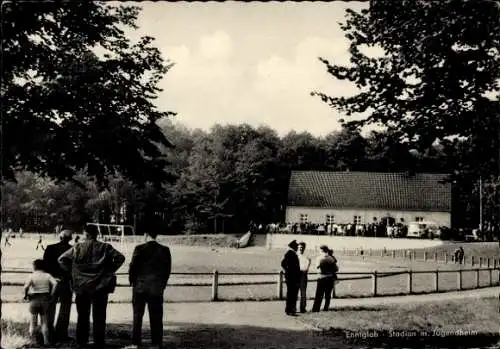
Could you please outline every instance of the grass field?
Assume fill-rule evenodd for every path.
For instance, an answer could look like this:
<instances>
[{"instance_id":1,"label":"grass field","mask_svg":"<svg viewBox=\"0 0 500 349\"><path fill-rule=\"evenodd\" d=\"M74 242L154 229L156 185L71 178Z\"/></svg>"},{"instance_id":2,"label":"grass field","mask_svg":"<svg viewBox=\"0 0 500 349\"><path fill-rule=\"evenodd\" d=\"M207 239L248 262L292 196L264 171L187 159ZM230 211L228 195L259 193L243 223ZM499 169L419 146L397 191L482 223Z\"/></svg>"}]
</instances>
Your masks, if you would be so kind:
<instances>
[{"instance_id":1,"label":"grass field","mask_svg":"<svg viewBox=\"0 0 500 349\"><path fill-rule=\"evenodd\" d=\"M488 347L499 347L499 331L500 315L498 311L499 303L498 298L463 300L448 301L361 308L348 308L316 314L312 313L305 314L300 320L322 330L325 336L343 336L348 343L362 345L368 347L389 347L398 348L402 347L421 348L427 347L456 348L473 346L477 348Z\"/></svg>"},{"instance_id":2,"label":"grass field","mask_svg":"<svg viewBox=\"0 0 500 349\"><path fill-rule=\"evenodd\" d=\"M211 297L211 274L215 268L221 273L269 273L272 275L219 275L219 299L224 300L255 299L260 300L276 298L277 279L284 250L268 250L262 247L252 247L244 249L171 245L173 264L173 273L207 273L207 275L172 275L166 294L166 300L170 302L208 301ZM338 255L340 272L355 273L368 273L376 270L380 272L403 272L408 269L417 270L456 270L459 266L452 264L435 264L431 262L415 261L387 258L365 258L346 256ZM16 268L29 269L32 260L43 256L42 250L35 251L36 240L28 239L12 240L12 246L3 249L3 262L4 270ZM341 280L336 287L338 297L361 297L371 295L372 281L368 278L356 280ZM404 274L379 278L377 292L382 295L400 294L406 292L408 277ZM413 292L422 293L433 291L433 274L414 274L413 279ZM21 302L22 294L20 286L4 286L2 290L2 299L7 302ZM456 273L447 273L439 276L439 291L455 290L457 282ZM110 302L131 302L131 290L127 287L119 287L110 298ZM474 272L463 272L463 288L473 288L476 284L476 276ZM3 282L23 282L27 274L3 274ZM126 273L134 245L129 243L122 252L126 255L126 262L119 272ZM489 273L482 270L479 274L480 286L489 286ZM229 283L260 282L267 283L262 285L223 285ZM127 285L127 275L119 275L119 284ZM205 284L205 286L175 286L180 283ZM498 282L498 272L493 272L492 277L494 283ZM340 275L340 278L354 277L363 275ZM308 251L310 257L315 258L315 251ZM311 284L311 297L314 293L314 285Z\"/></svg>"},{"instance_id":3,"label":"grass field","mask_svg":"<svg viewBox=\"0 0 500 349\"><path fill-rule=\"evenodd\" d=\"M165 342L167 347L180 349L217 348L231 349L322 348L350 349L375 348L499 348L499 328L498 299L486 298L455 301L433 302L372 307L342 308L326 312L301 314L296 320L313 327L317 330L284 330L262 324L258 326L210 323L187 323L169 322L167 313L167 328L165 332ZM27 322L2 321L3 348L20 349L28 342L25 336L27 329ZM108 348L121 348L130 343L131 324L130 318L119 323L108 323L107 328ZM125 311L130 312L129 305L123 305ZM146 326L145 337L150 336ZM71 323L70 334L75 330ZM73 348L70 344L63 348ZM24 348L33 348L27 344Z\"/></svg>"}]
</instances>

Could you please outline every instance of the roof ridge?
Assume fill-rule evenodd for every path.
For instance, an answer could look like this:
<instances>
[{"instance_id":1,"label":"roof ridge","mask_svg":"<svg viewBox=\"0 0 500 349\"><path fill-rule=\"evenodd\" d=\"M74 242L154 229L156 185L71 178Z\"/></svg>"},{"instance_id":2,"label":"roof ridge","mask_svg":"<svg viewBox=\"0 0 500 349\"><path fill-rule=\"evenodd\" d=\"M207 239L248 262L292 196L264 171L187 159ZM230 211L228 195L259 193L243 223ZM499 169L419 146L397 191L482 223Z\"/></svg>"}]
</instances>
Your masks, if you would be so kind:
<instances>
[{"instance_id":1,"label":"roof ridge","mask_svg":"<svg viewBox=\"0 0 500 349\"><path fill-rule=\"evenodd\" d=\"M451 182L443 180L447 174L418 173L414 176L407 176L405 172L365 172L359 171L355 172L335 171L292 171L290 178L288 196L288 205L294 206L335 207L341 208L356 207L367 209L384 209L442 211L447 212L451 211Z\"/></svg>"},{"instance_id":2,"label":"roof ridge","mask_svg":"<svg viewBox=\"0 0 500 349\"><path fill-rule=\"evenodd\" d=\"M376 174L406 174L409 172L388 172L366 171L340 171L318 170L291 170L291 173L343 173L347 174L352 173ZM423 175L421 174L430 175L437 175L448 176L452 174L450 173L442 173L422 172L416 172L415 175Z\"/></svg>"}]
</instances>

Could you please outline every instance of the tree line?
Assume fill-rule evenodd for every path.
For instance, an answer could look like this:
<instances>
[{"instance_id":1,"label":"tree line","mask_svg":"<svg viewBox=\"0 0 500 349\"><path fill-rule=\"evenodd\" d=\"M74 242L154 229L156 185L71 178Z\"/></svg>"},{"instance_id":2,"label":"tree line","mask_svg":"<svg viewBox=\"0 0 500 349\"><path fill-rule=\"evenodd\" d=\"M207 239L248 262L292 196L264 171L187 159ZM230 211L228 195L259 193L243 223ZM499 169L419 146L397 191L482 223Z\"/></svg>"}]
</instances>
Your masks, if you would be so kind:
<instances>
[{"instance_id":1,"label":"tree line","mask_svg":"<svg viewBox=\"0 0 500 349\"><path fill-rule=\"evenodd\" d=\"M147 182L141 186L120 175L109 176L106 186L100 186L98 181L87 174L81 173L75 177L76 181L57 181L25 170L16 174L16 182L9 181L4 184L2 199L4 223L29 229L51 230L57 224L78 225L85 221L110 223L113 216L118 223L137 225L138 231L159 227L163 232L174 234L194 232L214 233L247 231L250 223L262 224L284 222L289 178L291 170L452 173L457 170L457 148L435 143L429 151L421 153L403 143L386 131L373 131L363 136L358 128L346 127L319 138L307 132L291 132L281 137L270 127L254 127L247 125L216 125L208 131L192 130L165 120L160 125L162 132L174 146L161 148L166 161L170 164L166 170L173 179L159 187ZM454 189L453 226L477 227L479 211L478 178L450 176ZM483 188L485 221L495 219L495 195L499 195L494 184L486 182Z\"/></svg>"}]
</instances>

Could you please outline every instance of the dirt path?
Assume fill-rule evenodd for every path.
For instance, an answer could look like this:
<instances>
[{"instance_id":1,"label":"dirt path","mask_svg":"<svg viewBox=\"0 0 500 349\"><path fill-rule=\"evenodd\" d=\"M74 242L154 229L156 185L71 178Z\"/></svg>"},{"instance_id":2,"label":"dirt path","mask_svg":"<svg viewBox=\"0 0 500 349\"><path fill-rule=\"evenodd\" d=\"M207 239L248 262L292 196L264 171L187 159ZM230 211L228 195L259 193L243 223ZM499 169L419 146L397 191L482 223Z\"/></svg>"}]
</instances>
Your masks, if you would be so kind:
<instances>
[{"instance_id":1,"label":"dirt path","mask_svg":"<svg viewBox=\"0 0 500 349\"><path fill-rule=\"evenodd\" d=\"M245 326L246 325L277 329L282 330L300 331L305 329L304 325L299 321L300 316L295 318L284 315L284 301L267 301L263 302L248 301L244 302L214 302L192 303L165 303L165 322L168 327L169 323L211 324ZM428 302L445 300L490 297L499 297L500 287L492 287L475 290L434 294L353 299L341 299L333 300L331 308L357 307L422 302ZM132 309L131 304L109 304L107 313L108 323L123 323L132 322ZM5 319L28 321L27 303L7 303L3 305L2 314ZM76 311L72 311L71 317L72 321L76 321Z\"/></svg>"}]
</instances>

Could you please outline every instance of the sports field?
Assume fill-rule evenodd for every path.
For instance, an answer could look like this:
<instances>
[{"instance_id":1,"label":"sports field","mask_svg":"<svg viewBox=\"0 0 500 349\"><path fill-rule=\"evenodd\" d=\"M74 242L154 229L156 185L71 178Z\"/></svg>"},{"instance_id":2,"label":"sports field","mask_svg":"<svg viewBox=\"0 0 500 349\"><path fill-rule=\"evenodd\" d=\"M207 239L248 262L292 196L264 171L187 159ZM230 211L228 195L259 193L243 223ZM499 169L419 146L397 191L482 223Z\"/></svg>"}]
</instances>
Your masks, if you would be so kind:
<instances>
[{"instance_id":1,"label":"sports field","mask_svg":"<svg viewBox=\"0 0 500 349\"><path fill-rule=\"evenodd\" d=\"M277 296L277 279L284 250L268 250L262 247L252 247L243 249L179 246L171 246L173 265L172 275L165 296L167 302L181 302L208 301L211 297L212 272L216 269L219 273L219 299L224 300L255 299L271 299ZM364 258L338 255L340 273L369 273L375 270L379 273L390 272L403 272L410 268L414 270L457 270L457 266L453 264L436 264L432 262L414 261L407 261L399 259ZM3 266L5 271L16 269L30 270L32 260L43 257L43 250L35 251L37 239L13 239L10 246L3 248ZM372 288L372 281L368 275L340 275L340 280L336 288L338 297L349 297L370 296ZM378 294L385 295L405 293L407 288L407 274L379 277L377 288ZM21 286L9 286L8 283L20 283L26 278L27 274L11 274L7 273L2 275L2 282L7 283L2 290L2 299L6 302L19 302L22 298ZM434 274L414 274L413 279L413 293L431 292L434 287ZM126 262L119 271L118 284L127 286L127 271L134 244L121 245L116 242L115 247L121 250L126 256ZM439 276L439 291L454 290L458 282L456 273L446 273ZM131 289L127 287L119 287L110 298L110 302L131 302ZM476 272L463 272L463 288L473 288L476 284ZM480 271L480 285L485 286L489 284L489 272ZM54 237L44 239L44 245L56 242ZM208 275L176 275L176 273L205 273ZM494 284L498 282L498 271L492 274ZM313 251L305 251L313 260L317 254ZM240 285L247 282L262 282L257 285ZM314 293L314 283L310 284L310 296ZM247 273L254 274L261 273L264 275L243 275ZM226 283L238 283L239 285L223 285ZM346 278L359 278L355 280L341 280ZM227 272L241 275L224 275ZM201 283L204 286L193 286Z\"/></svg>"}]
</instances>

